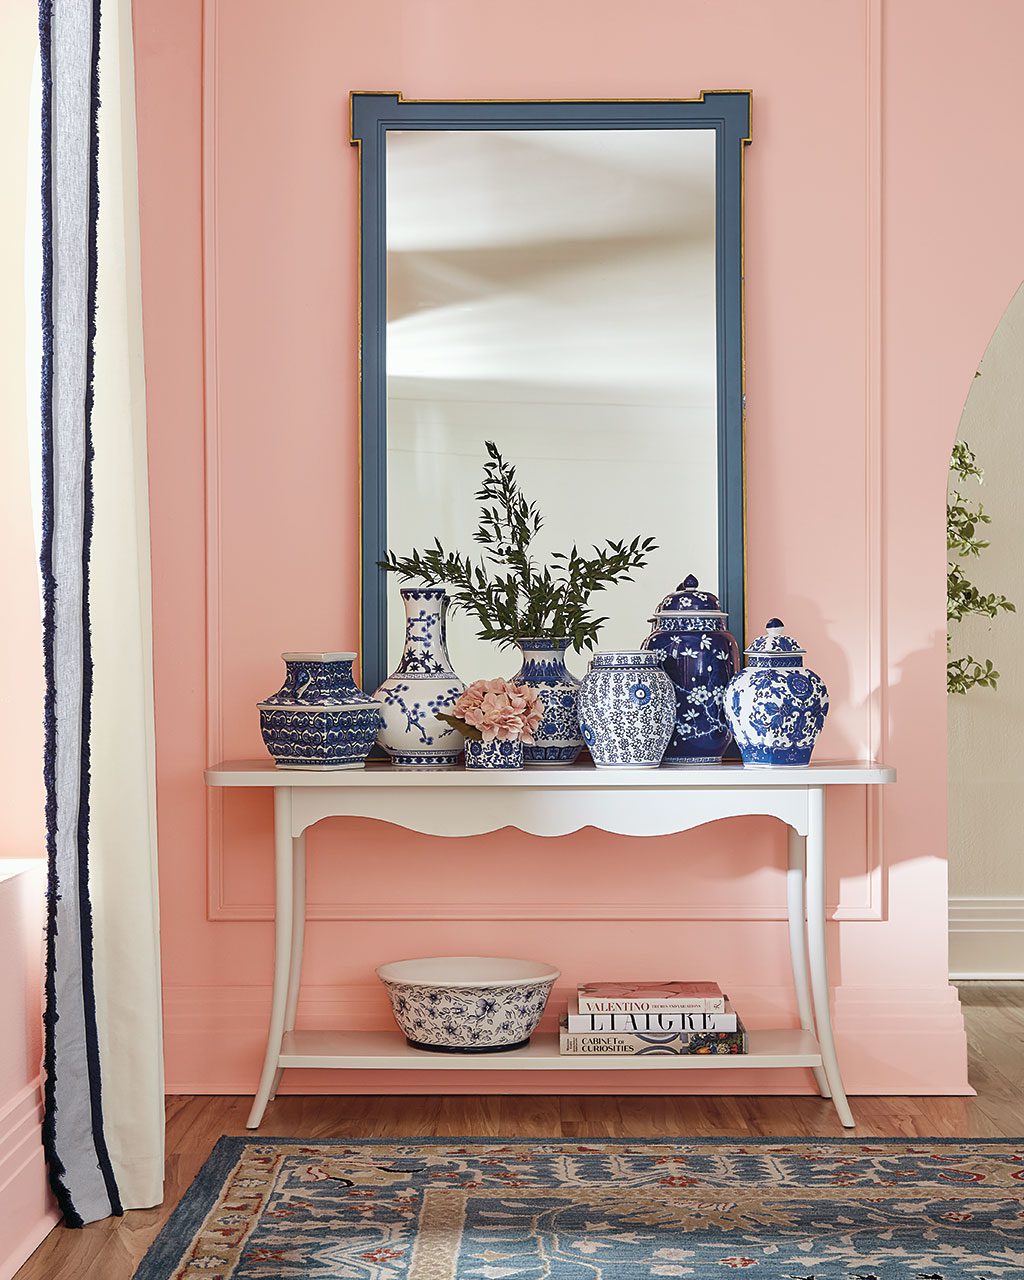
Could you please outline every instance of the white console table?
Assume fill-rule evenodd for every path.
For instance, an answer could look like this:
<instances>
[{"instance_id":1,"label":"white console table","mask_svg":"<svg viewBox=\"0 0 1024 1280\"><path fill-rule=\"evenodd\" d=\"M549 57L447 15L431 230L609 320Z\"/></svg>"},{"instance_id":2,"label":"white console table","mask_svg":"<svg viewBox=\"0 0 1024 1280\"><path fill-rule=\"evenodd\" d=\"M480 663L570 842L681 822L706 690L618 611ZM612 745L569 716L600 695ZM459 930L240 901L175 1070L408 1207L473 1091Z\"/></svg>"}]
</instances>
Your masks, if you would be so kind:
<instances>
[{"instance_id":1,"label":"white console table","mask_svg":"<svg viewBox=\"0 0 1024 1280\"><path fill-rule=\"evenodd\" d=\"M256 1129L286 1067L450 1070L690 1070L789 1067L810 1067L822 1097L831 1097L843 1126L855 1124L843 1088L832 1032L826 954L824 804L828 786L881 785L895 780L894 770L878 763L825 762L789 769L746 769L737 764L653 770L597 770L589 766L496 773L453 769L415 770L372 764L361 770L303 772L277 769L269 760L219 763L204 774L211 787L273 787L275 806L275 961L272 1005L264 1064L247 1125ZM489 1055L440 1054L411 1048L398 1032L294 1030L302 963L306 900L305 831L324 817L355 816L382 820L416 831L439 836L474 836L509 826L537 836L559 836L589 826L624 835L661 835L682 832L712 821L743 815L769 815L789 826L788 899L789 938L800 1028L749 1032L749 1052L745 1055L599 1058L559 1056L557 1034L536 1033L527 1047Z\"/></svg>"}]
</instances>

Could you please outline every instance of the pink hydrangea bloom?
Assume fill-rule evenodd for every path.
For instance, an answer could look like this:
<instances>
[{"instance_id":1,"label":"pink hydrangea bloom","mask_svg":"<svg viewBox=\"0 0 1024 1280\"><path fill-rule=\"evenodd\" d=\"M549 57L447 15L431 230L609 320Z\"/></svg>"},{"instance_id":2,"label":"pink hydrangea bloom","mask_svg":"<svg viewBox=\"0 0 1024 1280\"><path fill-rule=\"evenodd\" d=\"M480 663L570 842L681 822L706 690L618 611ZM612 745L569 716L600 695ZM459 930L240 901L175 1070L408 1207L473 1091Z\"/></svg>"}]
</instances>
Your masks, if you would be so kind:
<instances>
[{"instance_id":1,"label":"pink hydrangea bloom","mask_svg":"<svg viewBox=\"0 0 1024 1280\"><path fill-rule=\"evenodd\" d=\"M452 714L479 730L485 743L495 740L518 741L530 744L543 716L543 707L536 690L498 678L489 680L479 680L470 685L452 707Z\"/></svg>"}]
</instances>

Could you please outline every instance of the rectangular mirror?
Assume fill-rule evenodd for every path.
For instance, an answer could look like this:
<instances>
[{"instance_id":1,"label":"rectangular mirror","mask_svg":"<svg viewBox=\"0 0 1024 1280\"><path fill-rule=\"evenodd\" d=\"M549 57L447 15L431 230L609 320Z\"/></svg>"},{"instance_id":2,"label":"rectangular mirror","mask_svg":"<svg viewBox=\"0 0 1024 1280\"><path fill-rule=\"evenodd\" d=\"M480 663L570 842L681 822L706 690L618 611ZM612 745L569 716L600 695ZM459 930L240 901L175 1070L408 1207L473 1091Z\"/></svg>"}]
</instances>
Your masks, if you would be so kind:
<instances>
[{"instance_id":1,"label":"rectangular mirror","mask_svg":"<svg viewBox=\"0 0 1024 1280\"><path fill-rule=\"evenodd\" d=\"M743 641L743 576L741 158L749 132L749 95L705 93L699 101L671 103L413 103L391 95L353 94L353 135L361 153L362 515L362 642L364 687L372 691L398 662L405 634L396 583L376 566L388 547L404 555L439 538L445 548L477 555L478 489L489 439L516 468L522 489L545 516L537 556L648 534L659 544L646 569L594 599L599 613L609 616L598 642L604 648L636 648L648 632L647 620L659 600L690 572L721 596L734 634ZM475 620L454 615L448 630L452 663L465 680L515 671L517 655L475 638Z\"/></svg>"}]
</instances>

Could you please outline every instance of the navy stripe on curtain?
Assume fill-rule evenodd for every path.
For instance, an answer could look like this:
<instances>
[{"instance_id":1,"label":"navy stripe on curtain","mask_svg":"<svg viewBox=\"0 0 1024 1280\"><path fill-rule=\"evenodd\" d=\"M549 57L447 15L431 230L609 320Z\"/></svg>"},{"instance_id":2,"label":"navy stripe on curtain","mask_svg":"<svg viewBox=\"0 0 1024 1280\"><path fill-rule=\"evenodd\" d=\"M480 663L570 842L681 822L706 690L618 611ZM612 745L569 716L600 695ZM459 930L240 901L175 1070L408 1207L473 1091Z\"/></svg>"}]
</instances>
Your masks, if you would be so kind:
<instances>
[{"instance_id":1,"label":"navy stripe on curtain","mask_svg":"<svg viewBox=\"0 0 1024 1280\"><path fill-rule=\"evenodd\" d=\"M92 913L89 892L89 749L92 678L88 584L92 509L92 386L95 331L100 0L41 0L43 281L42 286L43 363L41 396L43 501L41 560L44 610L46 823L49 876L46 969L44 1142L52 1188L68 1225L78 1226L122 1211L104 1134L92 954Z\"/></svg>"}]
</instances>

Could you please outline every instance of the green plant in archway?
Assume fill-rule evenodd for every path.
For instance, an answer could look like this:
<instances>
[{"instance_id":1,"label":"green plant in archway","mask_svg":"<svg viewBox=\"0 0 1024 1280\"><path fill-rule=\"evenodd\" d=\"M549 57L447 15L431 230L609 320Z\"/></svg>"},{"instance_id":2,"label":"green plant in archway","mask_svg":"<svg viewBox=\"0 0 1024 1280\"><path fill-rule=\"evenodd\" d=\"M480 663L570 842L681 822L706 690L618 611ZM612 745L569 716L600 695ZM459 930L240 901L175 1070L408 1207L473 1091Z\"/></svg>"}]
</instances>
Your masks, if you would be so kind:
<instances>
[{"instance_id":1,"label":"green plant in archway","mask_svg":"<svg viewBox=\"0 0 1024 1280\"><path fill-rule=\"evenodd\" d=\"M970 579L962 562L978 557L991 543L979 535L979 528L992 522L980 501L967 498L958 486L972 479L982 484L984 473L968 443L961 440L954 444L949 471L954 478L947 502L947 546L949 555L947 573L947 655L952 651L953 627L969 616L996 617L1001 611L1015 612L1015 606L1004 594L982 592ZM962 694L977 686L995 689L1000 675L990 660L968 656L947 659L947 692Z\"/></svg>"}]
</instances>

